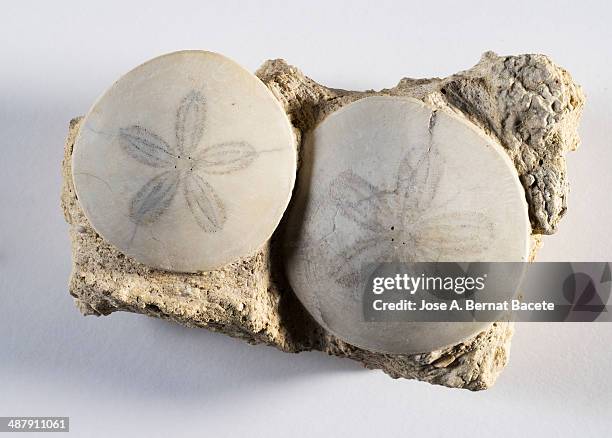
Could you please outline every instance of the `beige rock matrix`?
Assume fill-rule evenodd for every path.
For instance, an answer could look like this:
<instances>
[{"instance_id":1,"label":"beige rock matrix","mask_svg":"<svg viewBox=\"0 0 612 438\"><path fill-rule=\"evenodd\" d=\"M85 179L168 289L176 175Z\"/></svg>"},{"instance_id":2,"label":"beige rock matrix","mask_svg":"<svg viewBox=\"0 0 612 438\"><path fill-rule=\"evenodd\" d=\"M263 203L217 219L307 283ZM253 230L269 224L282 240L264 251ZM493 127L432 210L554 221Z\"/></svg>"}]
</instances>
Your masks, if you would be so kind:
<instances>
[{"instance_id":1,"label":"beige rock matrix","mask_svg":"<svg viewBox=\"0 0 612 438\"><path fill-rule=\"evenodd\" d=\"M65 151L62 203L73 245L73 270L70 281L70 291L83 314L106 315L119 310L142 313L170 320L192 327L203 327L251 342L271 345L289 353L315 349L362 362L367 368L380 369L395 378L413 378L446 386L478 390L490 387L508 361L512 324L499 322L465 341L436 351L413 354L379 354L347 344L327 332L310 317L296 298L285 278L282 256L284 222L266 245L255 254L212 271L200 274L172 273L151 269L125 256L97 234L85 217L75 194L71 172L71 162L75 137L81 127L81 120L75 119L71 123ZM498 56L489 51L473 69L442 79L402 79L395 88L378 91L355 92L327 88L314 82L281 60L267 61L256 74L283 105L295 129L299 140L329 115L348 104L370 96L403 96L420 100L432 108L446 111L468 120L505 151L515 168L525 193L532 233L532 258L542 235L554 233L566 209L568 188L564 155L578 146L577 127L585 97L569 74L542 55Z\"/></svg>"}]
</instances>

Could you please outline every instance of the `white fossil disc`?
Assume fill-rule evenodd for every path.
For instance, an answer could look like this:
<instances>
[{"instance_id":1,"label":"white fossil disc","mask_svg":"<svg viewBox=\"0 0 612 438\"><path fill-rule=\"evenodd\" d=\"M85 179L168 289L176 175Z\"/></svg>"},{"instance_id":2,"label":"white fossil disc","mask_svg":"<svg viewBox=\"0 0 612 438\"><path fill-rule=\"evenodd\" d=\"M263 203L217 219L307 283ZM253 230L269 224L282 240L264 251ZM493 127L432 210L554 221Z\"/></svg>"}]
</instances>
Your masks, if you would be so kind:
<instances>
[{"instance_id":1,"label":"white fossil disc","mask_svg":"<svg viewBox=\"0 0 612 438\"><path fill-rule=\"evenodd\" d=\"M307 309L321 325L348 343L375 351L394 353L425 352L456 343L485 328L489 323L364 322L361 292L356 284L363 266L369 263L446 261L455 262L527 261L530 229L524 192L512 163L499 145L465 121L443 110L435 110L414 99L382 96L365 98L344 107L329 116L306 136L303 151L303 162L287 229L285 263L291 286Z\"/></svg>"},{"instance_id":2,"label":"white fossil disc","mask_svg":"<svg viewBox=\"0 0 612 438\"><path fill-rule=\"evenodd\" d=\"M211 270L253 253L267 241L277 226L288 204L294 183L296 167L295 138L288 118L280 104L260 80L232 61L218 54L202 51L183 51L169 54L151 60L124 75L94 104L84 120L74 147L72 169L78 200L92 226L105 239L135 260L155 268L187 272Z\"/></svg>"}]
</instances>

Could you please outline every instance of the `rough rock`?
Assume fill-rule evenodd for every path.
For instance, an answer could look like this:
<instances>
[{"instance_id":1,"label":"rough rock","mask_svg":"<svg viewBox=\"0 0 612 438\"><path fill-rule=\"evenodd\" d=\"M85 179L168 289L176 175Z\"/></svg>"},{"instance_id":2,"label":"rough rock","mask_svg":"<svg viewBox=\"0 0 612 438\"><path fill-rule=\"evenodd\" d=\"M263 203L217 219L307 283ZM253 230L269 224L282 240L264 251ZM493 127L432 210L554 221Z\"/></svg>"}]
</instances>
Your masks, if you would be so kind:
<instances>
[{"instance_id":1,"label":"rough rock","mask_svg":"<svg viewBox=\"0 0 612 438\"><path fill-rule=\"evenodd\" d=\"M98 236L87 222L75 196L70 170L72 149L81 119L74 119L70 124L63 165L62 209L70 226L73 254L73 268L68 289L84 315L107 315L115 311L130 311L171 320L190 327L203 327L245 340L253 344L268 344L288 353L314 349L359 361L367 368L380 369L394 378L411 378L451 387L479 390L490 387L507 362L513 328L511 323L498 322L474 337L454 346L437 351L411 355L393 355L371 352L349 345L326 332L310 318L287 285L280 257L280 241L283 225L258 253L214 271L197 274L183 274L152 270L126 257ZM267 61L256 73L283 104L295 128L298 138L328 114L349 102L371 95L404 95L420 99L432 105L461 113L502 144L513 161L525 189L532 227L532 258L541 242L541 234L552 234L566 209L568 185L566 178L565 153L576 148L579 141L576 131L584 101L583 93L567 72L542 55L498 56L488 51L474 68L443 79L402 79L395 88L379 91L354 92L327 88L316 83L282 60Z\"/></svg>"}]
</instances>

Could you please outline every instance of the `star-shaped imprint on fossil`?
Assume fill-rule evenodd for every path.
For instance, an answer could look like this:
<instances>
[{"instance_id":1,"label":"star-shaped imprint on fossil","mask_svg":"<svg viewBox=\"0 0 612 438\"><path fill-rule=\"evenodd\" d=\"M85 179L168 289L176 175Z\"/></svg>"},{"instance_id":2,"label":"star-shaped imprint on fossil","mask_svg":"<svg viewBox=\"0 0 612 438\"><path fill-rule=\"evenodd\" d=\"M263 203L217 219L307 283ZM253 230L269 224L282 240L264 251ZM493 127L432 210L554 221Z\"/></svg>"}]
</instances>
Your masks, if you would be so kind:
<instances>
[{"instance_id":1,"label":"star-shaped imprint on fossil","mask_svg":"<svg viewBox=\"0 0 612 438\"><path fill-rule=\"evenodd\" d=\"M175 131L175 141L169 142L149 129L139 125L133 125L119 129L119 136L122 148L128 155L141 163L163 170L145 183L131 199L129 209L129 219L138 226L153 224L166 212L178 191L182 191L187 205L195 221L206 232L216 232L222 229L227 219L225 204L205 178L205 174L223 175L239 171L248 167L257 157L258 153L253 146L246 142L238 141L202 146L202 139L205 127L206 103L202 93L193 90L183 98L176 112Z\"/></svg>"},{"instance_id":2,"label":"star-shaped imprint on fossil","mask_svg":"<svg viewBox=\"0 0 612 438\"><path fill-rule=\"evenodd\" d=\"M352 245L336 254L338 262L328 264L335 267L327 273L339 284L346 287L355 287L360 283L361 267L368 263L476 260L492 244L494 237L494 226L482 212L450 209L445 203L435 203L443 170L433 151L428 148L413 166L408 156L402 157L393 190L379 188L351 170L346 170L333 179L329 188L329 200L337 206L338 213L355 224L361 232Z\"/></svg>"}]
</instances>

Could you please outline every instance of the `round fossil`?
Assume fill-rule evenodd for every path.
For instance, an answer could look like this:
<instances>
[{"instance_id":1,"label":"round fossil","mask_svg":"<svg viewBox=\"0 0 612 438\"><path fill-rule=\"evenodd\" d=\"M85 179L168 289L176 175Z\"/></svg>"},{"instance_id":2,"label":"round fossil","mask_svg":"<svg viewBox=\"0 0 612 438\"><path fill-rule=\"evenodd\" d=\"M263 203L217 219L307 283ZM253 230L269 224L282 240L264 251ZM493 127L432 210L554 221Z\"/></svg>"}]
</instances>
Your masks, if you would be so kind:
<instances>
[{"instance_id":1,"label":"round fossil","mask_svg":"<svg viewBox=\"0 0 612 438\"><path fill-rule=\"evenodd\" d=\"M392 353L425 352L458 342L486 327L489 323L364 322L362 302L363 289L359 282L362 267L366 264L388 262L425 262L432 261L467 262L527 261L530 229L524 192L512 163L500 146L463 120L443 110L436 110L415 99L377 96L365 98L346 106L329 116L306 136L298 184L287 227L285 259L287 274L293 289L314 318L325 328L347 342L370 350Z\"/></svg>"},{"instance_id":2,"label":"round fossil","mask_svg":"<svg viewBox=\"0 0 612 438\"><path fill-rule=\"evenodd\" d=\"M162 56L149 61L124 75L95 103L84 120L74 147L72 167L74 184L81 207L93 227L100 235L127 255L151 267L175 271L190 272L210 270L251 254L267 241L278 224L288 204L294 183L296 167L295 138L289 120L279 102L259 79L232 61L215 53L200 51L183 51Z\"/></svg>"}]
</instances>

